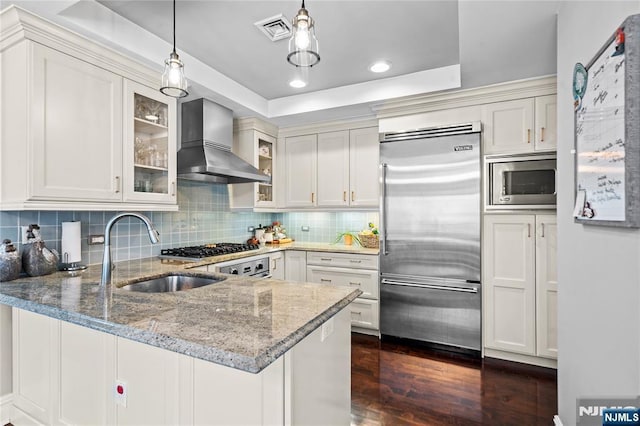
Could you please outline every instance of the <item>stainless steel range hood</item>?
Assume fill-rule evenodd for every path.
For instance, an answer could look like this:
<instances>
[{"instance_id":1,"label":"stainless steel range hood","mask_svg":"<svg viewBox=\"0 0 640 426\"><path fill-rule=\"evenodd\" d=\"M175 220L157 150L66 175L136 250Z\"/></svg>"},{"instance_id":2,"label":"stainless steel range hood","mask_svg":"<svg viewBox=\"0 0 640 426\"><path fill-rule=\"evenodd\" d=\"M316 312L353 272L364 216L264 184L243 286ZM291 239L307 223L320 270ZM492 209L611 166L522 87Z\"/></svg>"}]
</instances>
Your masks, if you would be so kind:
<instances>
[{"instance_id":1,"label":"stainless steel range hood","mask_svg":"<svg viewBox=\"0 0 640 426\"><path fill-rule=\"evenodd\" d=\"M270 182L271 177L264 174L247 162L231 152L233 133L233 118L232 111L209 100L202 98L182 104L181 147L177 155L177 178L206 182L225 183Z\"/></svg>"}]
</instances>

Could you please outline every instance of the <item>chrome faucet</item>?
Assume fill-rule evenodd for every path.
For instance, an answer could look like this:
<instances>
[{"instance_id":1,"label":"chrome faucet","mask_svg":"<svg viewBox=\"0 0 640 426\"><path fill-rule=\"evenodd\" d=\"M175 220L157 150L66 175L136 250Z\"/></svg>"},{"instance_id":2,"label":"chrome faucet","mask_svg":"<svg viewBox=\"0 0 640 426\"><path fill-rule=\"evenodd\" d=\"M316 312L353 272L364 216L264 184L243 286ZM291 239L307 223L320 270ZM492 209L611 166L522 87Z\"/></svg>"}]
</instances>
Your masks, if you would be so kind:
<instances>
[{"instance_id":1,"label":"chrome faucet","mask_svg":"<svg viewBox=\"0 0 640 426\"><path fill-rule=\"evenodd\" d=\"M111 276L112 266L110 240L110 233L113 226L117 221L124 217L130 216L131 217L136 217L145 223L151 241L154 245L159 242L159 234L149 218L142 214L131 212L123 212L112 217L107 224L105 228L105 234L104 249L102 267L102 272L100 285L105 286L111 284Z\"/></svg>"}]
</instances>

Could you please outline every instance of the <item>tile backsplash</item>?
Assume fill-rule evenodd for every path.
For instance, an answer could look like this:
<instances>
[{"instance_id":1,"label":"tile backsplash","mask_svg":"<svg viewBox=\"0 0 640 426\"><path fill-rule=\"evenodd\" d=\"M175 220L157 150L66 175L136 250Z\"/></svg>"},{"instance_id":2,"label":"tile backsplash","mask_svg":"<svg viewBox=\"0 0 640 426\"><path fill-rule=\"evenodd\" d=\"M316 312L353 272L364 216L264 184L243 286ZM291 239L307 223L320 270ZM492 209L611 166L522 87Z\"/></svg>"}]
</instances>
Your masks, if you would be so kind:
<instances>
[{"instance_id":1,"label":"tile backsplash","mask_svg":"<svg viewBox=\"0 0 640 426\"><path fill-rule=\"evenodd\" d=\"M146 229L140 221L134 218L122 218L112 230L112 253L115 261L143 258L158 255L163 248L219 242L245 242L252 234L246 231L248 227L269 224L275 220L281 221L295 241L332 243L339 232L366 229L368 221L378 224L378 212L299 212L275 213L232 212L229 207L227 185L179 181L178 190L179 212L141 212L150 218L160 233L160 243L154 245L150 243ZM102 262L103 245L87 245L87 236L95 234L103 234L105 225L116 212L105 211L0 211L0 239L8 238L15 242L20 243L21 227L36 223L40 225L42 237L48 247L60 251L61 239L61 222L72 221L81 221L82 249L82 263L95 264ZM309 232L301 231L302 226L309 226Z\"/></svg>"}]
</instances>

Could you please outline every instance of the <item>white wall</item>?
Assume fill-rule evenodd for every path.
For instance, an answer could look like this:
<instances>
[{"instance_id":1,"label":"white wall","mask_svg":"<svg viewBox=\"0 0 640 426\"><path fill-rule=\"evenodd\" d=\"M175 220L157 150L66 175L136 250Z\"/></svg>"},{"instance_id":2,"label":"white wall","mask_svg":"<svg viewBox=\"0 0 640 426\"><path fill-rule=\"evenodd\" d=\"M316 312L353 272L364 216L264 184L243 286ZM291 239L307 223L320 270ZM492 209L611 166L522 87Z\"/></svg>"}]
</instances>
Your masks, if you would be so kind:
<instances>
[{"instance_id":1,"label":"white wall","mask_svg":"<svg viewBox=\"0 0 640 426\"><path fill-rule=\"evenodd\" d=\"M560 5L558 19L558 159L559 181L558 216L559 336L558 391L559 414L565 426L576 424L576 399L582 397L634 397L640 394L640 231L575 224L572 219L574 178L574 159L570 152L574 142L573 129L574 120L571 88L573 67L577 61L586 65L622 21L629 15L640 12L640 2L584 1L566 1Z\"/></svg>"}]
</instances>

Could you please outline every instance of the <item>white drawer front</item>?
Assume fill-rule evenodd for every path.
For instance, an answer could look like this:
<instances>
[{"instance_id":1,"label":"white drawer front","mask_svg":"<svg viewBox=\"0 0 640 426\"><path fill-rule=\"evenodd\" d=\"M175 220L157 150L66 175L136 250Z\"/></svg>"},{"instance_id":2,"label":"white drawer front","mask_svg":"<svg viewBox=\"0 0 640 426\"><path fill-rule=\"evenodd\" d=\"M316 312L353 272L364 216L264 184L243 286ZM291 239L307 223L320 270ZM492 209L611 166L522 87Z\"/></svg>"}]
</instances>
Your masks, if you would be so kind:
<instances>
[{"instance_id":1,"label":"white drawer front","mask_svg":"<svg viewBox=\"0 0 640 426\"><path fill-rule=\"evenodd\" d=\"M349 308L351 312L351 325L353 326L378 330L379 328L379 301L363 299L358 298L349 305Z\"/></svg>"},{"instance_id":2,"label":"white drawer front","mask_svg":"<svg viewBox=\"0 0 640 426\"><path fill-rule=\"evenodd\" d=\"M307 265L316 265L338 267L344 267L370 269L378 269L378 256L346 253L309 252L307 252Z\"/></svg>"},{"instance_id":3,"label":"white drawer front","mask_svg":"<svg viewBox=\"0 0 640 426\"><path fill-rule=\"evenodd\" d=\"M311 266L307 266L307 281L315 283L348 286L362 290L363 294L359 297L370 299L379 299L378 273L374 270L351 269L341 268Z\"/></svg>"}]
</instances>

